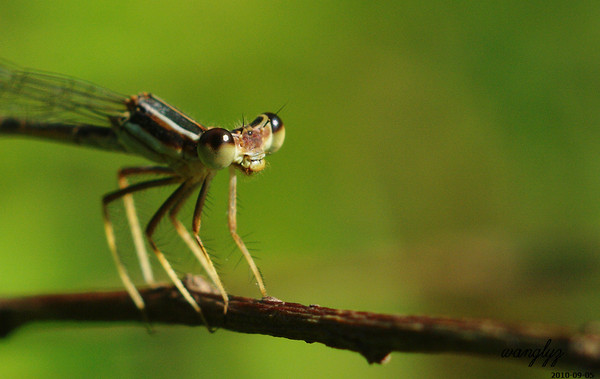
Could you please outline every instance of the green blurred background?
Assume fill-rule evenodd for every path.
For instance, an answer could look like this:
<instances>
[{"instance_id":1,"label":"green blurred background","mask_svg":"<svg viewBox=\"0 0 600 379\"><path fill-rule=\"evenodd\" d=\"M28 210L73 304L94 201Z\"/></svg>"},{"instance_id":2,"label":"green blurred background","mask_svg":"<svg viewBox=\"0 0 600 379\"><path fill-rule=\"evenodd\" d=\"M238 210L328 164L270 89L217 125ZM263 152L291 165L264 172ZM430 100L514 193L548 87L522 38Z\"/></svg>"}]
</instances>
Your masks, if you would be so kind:
<instances>
[{"instance_id":1,"label":"green blurred background","mask_svg":"<svg viewBox=\"0 0 600 379\"><path fill-rule=\"evenodd\" d=\"M231 127L242 119L288 104L280 114L287 127L287 140L263 174L240 183L240 234L250 235L271 295L288 301L386 313L477 317L562 324L575 327L599 317L600 192L599 116L600 94L600 3L592 1L468 2L426 1L386 2L334 1L275 2L131 1L82 2L0 1L0 56L22 65L77 76L126 94L150 90L205 124ZM28 326L0 343L0 378L51 377L401 377L548 377L548 370L529 368L524 361L506 361L449 355L395 354L386 366L369 366L360 355L296 341L222 331L210 336L204 328L158 326L156 335L148 335L142 325L43 324ZM140 159L31 140L1 139L0 144L0 294L5 296L121 288L106 245L100 214L100 196L116 187L116 169L144 162ZM245 264L231 264L223 278L231 293L258 297ZM225 173L212 190L213 229L225 228Z\"/></svg>"}]
</instances>

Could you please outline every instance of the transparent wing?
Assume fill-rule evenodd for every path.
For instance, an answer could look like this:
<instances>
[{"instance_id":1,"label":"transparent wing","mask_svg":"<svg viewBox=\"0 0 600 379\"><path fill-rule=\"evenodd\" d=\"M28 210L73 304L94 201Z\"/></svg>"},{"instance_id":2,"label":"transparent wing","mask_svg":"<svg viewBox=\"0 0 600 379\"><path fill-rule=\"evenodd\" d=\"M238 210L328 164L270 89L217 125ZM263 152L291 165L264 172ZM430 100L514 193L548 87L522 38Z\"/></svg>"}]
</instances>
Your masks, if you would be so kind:
<instances>
[{"instance_id":1,"label":"transparent wing","mask_svg":"<svg viewBox=\"0 0 600 379\"><path fill-rule=\"evenodd\" d=\"M0 116L42 121L47 122L60 122L78 124L109 125L109 116L120 116L127 110L124 102L126 97L91 83L78 79L62 75L21 68L0 58Z\"/></svg>"}]
</instances>

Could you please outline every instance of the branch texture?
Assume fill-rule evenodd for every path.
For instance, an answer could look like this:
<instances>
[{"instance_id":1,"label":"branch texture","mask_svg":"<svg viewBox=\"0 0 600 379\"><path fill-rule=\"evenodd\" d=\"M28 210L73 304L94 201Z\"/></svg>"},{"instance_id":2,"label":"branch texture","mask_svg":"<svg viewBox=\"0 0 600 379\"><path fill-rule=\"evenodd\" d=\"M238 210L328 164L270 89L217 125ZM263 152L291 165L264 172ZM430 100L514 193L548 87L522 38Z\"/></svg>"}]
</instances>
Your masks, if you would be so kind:
<instances>
[{"instance_id":1,"label":"branch texture","mask_svg":"<svg viewBox=\"0 0 600 379\"><path fill-rule=\"evenodd\" d=\"M532 360L537 366L560 366L592 370L600 368L600 333L588 330L577 331L557 326L525 324L510 324L492 320L457 319L423 316L400 316L332 309L313 305L308 306L267 298L261 300L231 296L227 313L223 312L223 301L202 278L189 276L185 284L201 306L206 319L211 327L246 333L254 333L305 341L309 343L318 342L334 348L359 352L371 363L383 363L392 351L405 352L434 353L449 352L501 358L515 358L520 355L528 365ZM44 295L0 300L0 337L5 337L24 324L42 321L91 321L138 322L144 320L125 291ZM147 305L146 317L154 324L202 325L202 320L182 298L172 285L140 290Z\"/></svg>"}]
</instances>

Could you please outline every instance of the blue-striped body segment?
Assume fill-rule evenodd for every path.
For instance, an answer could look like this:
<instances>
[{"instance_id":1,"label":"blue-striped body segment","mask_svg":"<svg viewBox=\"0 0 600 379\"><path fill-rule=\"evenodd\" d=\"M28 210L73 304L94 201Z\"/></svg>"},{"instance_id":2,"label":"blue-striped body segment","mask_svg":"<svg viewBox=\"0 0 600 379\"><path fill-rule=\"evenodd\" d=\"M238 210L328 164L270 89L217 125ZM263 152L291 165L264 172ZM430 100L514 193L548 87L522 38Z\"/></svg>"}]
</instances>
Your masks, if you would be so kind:
<instances>
[{"instance_id":1,"label":"blue-striped body segment","mask_svg":"<svg viewBox=\"0 0 600 379\"><path fill-rule=\"evenodd\" d=\"M126 104L129 110L128 117L122 118L116 126L119 137L124 145L133 152L141 155L156 162L170 164L183 158L193 160L197 157L196 148L199 137L207 128L194 121L175 108L150 94L141 94L128 99Z\"/></svg>"}]
</instances>

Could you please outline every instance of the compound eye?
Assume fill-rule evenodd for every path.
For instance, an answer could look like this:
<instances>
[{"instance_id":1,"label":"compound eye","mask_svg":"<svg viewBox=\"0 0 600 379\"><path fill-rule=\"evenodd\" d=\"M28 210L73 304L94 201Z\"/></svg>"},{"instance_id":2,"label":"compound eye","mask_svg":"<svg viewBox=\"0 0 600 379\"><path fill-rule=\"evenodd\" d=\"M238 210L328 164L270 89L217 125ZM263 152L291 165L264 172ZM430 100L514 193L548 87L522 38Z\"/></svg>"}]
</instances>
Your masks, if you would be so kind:
<instances>
[{"instance_id":1,"label":"compound eye","mask_svg":"<svg viewBox=\"0 0 600 379\"><path fill-rule=\"evenodd\" d=\"M203 164L212 169L221 169L230 165L235 157L236 152L236 148L234 140L231 134L228 130L220 128L214 128L206 131L201 135L198 144L198 155Z\"/></svg>"},{"instance_id":2,"label":"compound eye","mask_svg":"<svg viewBox=\"0 0 600 379\"><path fill-rule=\"evenodd\" d=\"M277 114L266 112L268 113L263 114L269 118L269 125L271 129L272 133L272 138L270 143L267 147L265 151L268 153L273 153L280 149L284 141L285 137L285 131L284 124Z\"/></svg>"}]
</instances>

